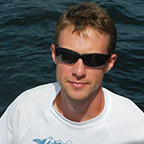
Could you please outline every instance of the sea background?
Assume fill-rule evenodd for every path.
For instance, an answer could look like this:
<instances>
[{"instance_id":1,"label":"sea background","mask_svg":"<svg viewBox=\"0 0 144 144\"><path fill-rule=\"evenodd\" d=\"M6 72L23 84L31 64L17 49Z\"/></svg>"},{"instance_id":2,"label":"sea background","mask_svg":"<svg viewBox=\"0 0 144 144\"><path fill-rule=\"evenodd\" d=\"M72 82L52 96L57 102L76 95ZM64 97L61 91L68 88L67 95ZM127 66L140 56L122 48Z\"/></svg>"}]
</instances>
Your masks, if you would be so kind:
<instances>
[{"instance_id":1,"label":"sea background","mask_svg":"<svg viewBox=\"0 0 144 144\"><path fill-rule=\"evenodd\" d=\"M56 22L58 18L66 7L75 5L81 2L86 2L86 0L0 0L0 117L10 103L21 93L26 90L42 84L48 83L56 81L55 72L55 65L53 62L51 57L50 46L53 42L54 38L54 33ZM118 39L116 53L118 57L114 67L110 72L106 74L104 79L103 86L118 94L122 95L130 99L140 107L144 112L144 0L90 0L105 8L113 20L116 26L118 33Z\"/></svg>"}]
</instances>

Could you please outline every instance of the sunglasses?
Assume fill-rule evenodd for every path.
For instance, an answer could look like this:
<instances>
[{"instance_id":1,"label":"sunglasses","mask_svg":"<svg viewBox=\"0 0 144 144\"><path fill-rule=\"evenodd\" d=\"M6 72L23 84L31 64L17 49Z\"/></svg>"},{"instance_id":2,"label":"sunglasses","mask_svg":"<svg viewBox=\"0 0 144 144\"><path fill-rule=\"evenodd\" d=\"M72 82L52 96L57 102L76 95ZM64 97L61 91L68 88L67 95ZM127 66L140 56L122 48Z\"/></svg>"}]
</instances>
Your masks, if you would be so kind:
<instances>
[{"instance_id":1,"label":"sunglasses","mask_svg":"<svg viewBox=\"0 0 144 144\"><path fill-rule=\"evenodd\" d=\"M64 63L68 64L72 64L76 63L76 62L79 58L83 60L84 65L88 66L89 67L98 67L103 66L110 57L112 55L100 54L95 53L85 54L80 54L71 50L68 50L68 49L55 46L55 54L57 59Z\"/></svg>"}]
</instances>

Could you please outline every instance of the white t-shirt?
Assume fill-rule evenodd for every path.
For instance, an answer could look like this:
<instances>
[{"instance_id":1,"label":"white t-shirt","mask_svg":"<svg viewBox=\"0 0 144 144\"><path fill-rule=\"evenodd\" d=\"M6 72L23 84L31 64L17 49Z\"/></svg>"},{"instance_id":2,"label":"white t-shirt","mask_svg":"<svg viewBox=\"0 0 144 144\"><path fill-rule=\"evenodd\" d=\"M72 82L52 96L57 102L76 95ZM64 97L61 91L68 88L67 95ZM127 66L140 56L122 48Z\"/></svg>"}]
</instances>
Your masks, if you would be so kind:
<instances>
[{"instance_id":1,"label":"white t-shirt","mask_svg":"<svg viewBox=\"0 0 144 144\"><path fill-rule=\"evenodd\" d=\"M144 113L131 101L125 98L115 94L104 88L103 88L105 99L105 107L100 115L92 119L85 122L74 122L67 119L57 112L57 111L53 106L53 102L56 96L60 90L58 83L53 83L40 86L27 91L23 93L11 104L3 115L0 120L0 144L144 144Z\"/></svg>"}]
</instances>

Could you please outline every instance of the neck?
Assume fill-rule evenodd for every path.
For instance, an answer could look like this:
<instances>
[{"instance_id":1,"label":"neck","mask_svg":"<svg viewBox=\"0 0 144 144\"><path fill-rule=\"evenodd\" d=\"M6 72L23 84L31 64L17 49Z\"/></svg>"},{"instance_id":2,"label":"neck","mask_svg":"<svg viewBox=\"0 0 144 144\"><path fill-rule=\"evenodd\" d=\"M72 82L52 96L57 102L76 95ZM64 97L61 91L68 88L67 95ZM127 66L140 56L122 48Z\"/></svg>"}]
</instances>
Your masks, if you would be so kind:
<instances>
[{"instance_id":1,"label":"neck","mask_svg":"<svg viewBox=\"0 0 144 144\"><path fill-rule=\"evenodd\" d=\"M78 101L74 101L70 99L61 92L59 93L54 102L54 105L55 107L58 111L60 113L65 117L70 120L78 122L81 122L89 120L99 115L102 111L104 107L104 95L102 89L102 87L100 87L98 91L91 96L86 100Z\"/></svg>"}]
</instances>

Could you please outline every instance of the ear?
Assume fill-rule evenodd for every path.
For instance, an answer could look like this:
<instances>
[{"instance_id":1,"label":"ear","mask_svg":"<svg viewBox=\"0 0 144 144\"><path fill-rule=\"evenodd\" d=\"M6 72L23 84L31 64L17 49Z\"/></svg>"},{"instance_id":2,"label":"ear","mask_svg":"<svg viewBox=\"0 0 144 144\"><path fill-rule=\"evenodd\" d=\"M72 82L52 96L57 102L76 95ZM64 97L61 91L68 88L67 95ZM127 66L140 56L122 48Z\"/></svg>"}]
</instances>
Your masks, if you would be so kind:
<instances>
[{"instance_id":1,"label":"ear","mask_svg":"<svg viewBox=\"0 0 144 144\"><path fill-rule=\"evenodd\" d=\"M55 50L55 45L53 43L51 46L51 55L54 62L56 65L56 61Z\"/></svg>"},{"instance_id":2,"label":"ear","mask_svg":"<svg viewBox=\"0 0 144 144\"><path fill-rule=\"evenodd\" d=\"M114 65L115 62L117 58L117 56L118 55L115 54L111 55L111 56L107 64L105 69L105 73L109 72Z\"/></svg>"}]
</instances>

